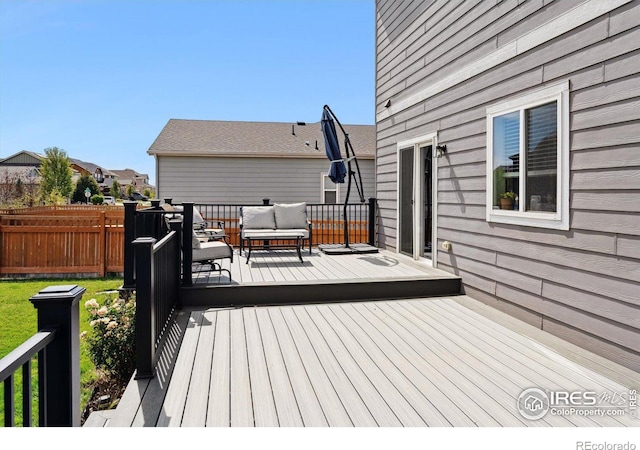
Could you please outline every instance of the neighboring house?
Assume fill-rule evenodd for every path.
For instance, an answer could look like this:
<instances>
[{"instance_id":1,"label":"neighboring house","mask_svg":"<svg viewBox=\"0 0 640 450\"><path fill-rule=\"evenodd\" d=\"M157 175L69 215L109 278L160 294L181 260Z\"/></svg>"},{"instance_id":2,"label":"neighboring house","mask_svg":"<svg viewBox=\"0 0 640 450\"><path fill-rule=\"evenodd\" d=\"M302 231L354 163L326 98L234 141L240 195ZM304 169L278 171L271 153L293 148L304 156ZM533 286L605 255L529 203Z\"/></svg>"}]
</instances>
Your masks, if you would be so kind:
<instances>
[{"instance_id":1,"label":"neighboring house","mask_svg":"<svg viewBox=\"0 0 640 450\"><path fill-rule=\"evenodd\" d=\"M34 201L37 196L40 182L40 167L43 156L29 151L21 151L4 159L0 159L0 204L8 204L20 197L30 203Z\"/></svg>"},{"instance_id":2,"label":"neighboring house","mask_svg":"<svg viewBox=\"0 0 640 450\"><path fill-rule=\"evenodd\" d=\"M143 193L145 189L154 189L154 186L149 184L149 178L148 174L142 174L132 169L126 168L127 169L115 170L116 169L110 171L116 178L123 192L126 192L127 186L132 186L135 192Z\"/></svg>"},{"instance_id":3,"label":"neighboring house","mask_svg":"<svg viewBox=\"0 0 640 450\"><path fill-rule=\"evenodd\" d=\"M348 184L334 185L326 175L331 165L326 156L320 123L294 123L246 122L170 119L148 151L156 159L157 198L172 198L175 202L192 201L198 203L210 203L261 204L266 197L273 202L335 203L344 201ZM357 157L363 181L365 197L374 196L374 171L375 127L371 125L343 125L347 132ZM356 189L353 185L349 202L360 202ZM341 147L344 156L344 135L338 130Z\"/></svg>"},{"instance_id":4,"label":"neighboring house","mask_svg":"<svg viewBox=\"0 0 640 450\"><path fill-rule=\"evenodd\" d=\"M101 193L109 194L112 182L118 177L115 173L97 165L92 163L79 160L78 159L70 158L70 162L73 170L74 170L74 176L73 180L75 184L82 174L88 174L94 178L98 185Z\"/></svg>"},{"instance_id":5,"label":"neighboring house","mask_svg":"<svg viewBox=\"0 0 640 450\"><path fill-rule=\"evenodd\" d=\"M466 293L540 328L633 369L640 371L640 90L640 2L627 0L509 1L424 2L377 0L376 53L377 196L380 208L379 245L462 276ZM512 210L500 209L499 198L505 191L513 191L519 198Z\"/></svg>"},{"instance_id":6,"label":"neighboring house","mask_svg":"<svg viewBox=\"0 0 640 450\"><path fill-rule=\"evenodd\" d=\"M69 157L70 164L73 172L72 180L75 184L82 174L88 174L95 179L102 193L109 195L113 181L117 180L123 190L129 185L132 185L135 191L142 193L146 188L155 189L149 182L149 176L138 172L132 169L110 170L92 163ZM19 176L26 187L38 187L40 182L40 167L45 156L25 150L0 160L0 188L4 188L5 181L14 179Z\"/></svg>"}]
</instances>

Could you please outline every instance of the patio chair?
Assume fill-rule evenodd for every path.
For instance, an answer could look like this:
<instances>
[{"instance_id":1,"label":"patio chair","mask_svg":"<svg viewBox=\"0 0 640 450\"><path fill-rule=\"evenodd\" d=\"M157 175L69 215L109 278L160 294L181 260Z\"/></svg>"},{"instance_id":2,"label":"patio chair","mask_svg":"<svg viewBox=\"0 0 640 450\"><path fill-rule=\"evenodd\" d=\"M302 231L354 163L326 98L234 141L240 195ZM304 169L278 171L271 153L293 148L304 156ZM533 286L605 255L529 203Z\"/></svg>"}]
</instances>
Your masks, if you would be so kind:
<instances>
[{"instance_id":1,"label":"patio chair","mask_svg":"<svg viewBox=\"0 0 640 450\"><path fill-rule=\"evenodd\" d=\"M233 248L227 241L223 222L218 222L218 229L210 229L206 228L207 223L197 209L193 207L192 248L192 263L201 266L192 273L216 271L222 276L222 271L228 272L230 282L232 280L230 270L222 268L222 265L215 260L228 259L233 263ZM162 204L164 211L182 213L182 206L177 205ZM179 216L174 214L168 214L164 216L167 223L168 224L169 219ZM204 267L211 266L208 270Z\"/></svg>"},{"instance_id":2,"label":"patio chair","mask_svg":"<svg viewBox=\"0 0 640 450\"><path fill-rule=\"evenodd\" d=\"M233 248L226 240L226 238L214 240L208 240L208 237L203 238L199 238L195 231L192 233L192 260L194 264L199 264L201 267L193 272L196 273L212 271L217 271L221 276L223 271L227 272L230 281L232 280L230 270L224 268L215 260L229 259L233 264ZM209 270L203 268L207 265L211 266Z\"/></svg>"}]
</instances>

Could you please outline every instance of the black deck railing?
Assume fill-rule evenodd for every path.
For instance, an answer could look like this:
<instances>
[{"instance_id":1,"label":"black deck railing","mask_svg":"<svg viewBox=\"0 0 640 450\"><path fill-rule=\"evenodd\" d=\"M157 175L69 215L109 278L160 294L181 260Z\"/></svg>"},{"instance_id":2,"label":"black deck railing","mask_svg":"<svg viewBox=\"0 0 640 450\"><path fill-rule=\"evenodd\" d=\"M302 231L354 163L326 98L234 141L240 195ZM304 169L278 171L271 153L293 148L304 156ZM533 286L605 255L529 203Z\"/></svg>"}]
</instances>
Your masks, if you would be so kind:
<instances>
[{"instance_id":1,"label":"black deck railing","mask_svg":"<svg viewBox=\"0 0 640 450\"><path fill-rule=\"evenodd\" d=\"M133 243L135 250L136 282L136 379L153 377L158 354L157 350L161 343L167 327L176 309L180 307L181 241L181 220L170 220L171 231L165 237L158 241L152 237L139 237Z\"/></svg>"},{"instance_id":2,"label":"black deck railing","mask_svg":"<svg viewBox=\"0 0 640 450\"><path fill-rule=\"evenodd\" d=\"M307 215L313 225L313 247L322 244L344 244L344 204L331 204L307 203ZM356 203L347 205L347 214L349 225L349 243L366 243L370 245L375 245L376 199L371 197L367 203ZM239 245L239 237L240 231L239 226L240 208L246 206L261 206L269 203L270 199L264 199L262 204L221 204L199 203L193 204L211 227L217 227L218 222L224 223L226 232L230 237L232 245Z\"/></svg>"},{"instance_id":3,"label":"black deck railing","mask_svg":"<svg viewBox=\"0 0 640 450\"><path fill-rule=\"evenodd\" d=\"M0 360L0 380L4 386L4 427L12 427L16 425L15 390L15 373L21 369L22 373L22 425L26 427L33 425L33 403L37 400L38 416L38 425L42 427L65 426L80 426L80 364L79 341L79 301L86 289L75 285L49 286L30 299L38 313L38 332L6 356ZM37 355L38 394L33 393L32 385L33 358Z\"/></svg>"}]
</instances>

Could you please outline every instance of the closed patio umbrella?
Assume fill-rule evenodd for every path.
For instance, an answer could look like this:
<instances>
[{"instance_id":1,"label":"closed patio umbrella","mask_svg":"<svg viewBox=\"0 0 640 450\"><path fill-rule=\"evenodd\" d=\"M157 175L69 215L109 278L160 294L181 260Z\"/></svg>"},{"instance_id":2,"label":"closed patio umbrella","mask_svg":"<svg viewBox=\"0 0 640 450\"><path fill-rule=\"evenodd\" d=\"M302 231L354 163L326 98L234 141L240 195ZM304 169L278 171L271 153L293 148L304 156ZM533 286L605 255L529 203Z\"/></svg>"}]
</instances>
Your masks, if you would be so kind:
<instances>
[{"instance_id":1,"label":"closed patio umbrella","mask_svg":"<svg viewBox=\"0 0 640 450\"><path fill-rule=\"evenodd\" d=\"M321 127L325 143L325 151L328 158L331 162L331 166L328 175L332 182L337 183L344 183L345 176L348 176L348 183L346 196L343 209L344 229L344 245L320 245L319 247L324 253L331 254L364 253L371 253L379 251L376 247L364 244L356 244L352 246L349 243L348 216L347 212L352 180L354 180L358 191L361 203L365 202L361 176L357 160L349 139L349 136L329 106L325 105L323 111L321 122ZM345 136L345 158L343 158L340 149L335 122ZM356 171L352 171L352 161L355 165ZM345 167L346 160L348 168Z\"/></svg>"},{"instance_id":2,"label":"closed patio umbrella","mask_svg":"<svg viewBox=\"0 0 640 450\"><path fill-rule=\"evenodd\" d=\"M328 158L331 162L328 175L332 182L337 183L344 183L344 179L347 172L341 153L334 121L326 107L323 110L321 122L321 126L325 144L325 151Z\"/></svg>"}]
</instances>

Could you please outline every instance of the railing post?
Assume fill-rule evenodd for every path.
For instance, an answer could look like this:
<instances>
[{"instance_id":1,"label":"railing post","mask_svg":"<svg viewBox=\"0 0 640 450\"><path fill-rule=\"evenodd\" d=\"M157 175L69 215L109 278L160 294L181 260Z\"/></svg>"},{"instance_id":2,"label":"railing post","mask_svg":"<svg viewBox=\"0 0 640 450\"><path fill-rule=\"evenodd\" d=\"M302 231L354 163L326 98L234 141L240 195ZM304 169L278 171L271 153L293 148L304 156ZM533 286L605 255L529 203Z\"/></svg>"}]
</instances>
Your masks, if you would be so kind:
<instances>
[{"instance_id":1,"label":"railing post","mask_svg":"<svg viewBox=\"0 0 640 450\"><path fill-rule=\"evenodd\" d=\"M181 278L181 269L182 253L180 250L182 239L181 231L182 223L181 219L170 219L169 224L170 230L176 232L176 242L177 250L175 253L176 262L175 260L176 274L177 280L176 280L178 288L176 305L177 309L182 309L181 294L180 284Z\"/></svg>"},{"instance_id":2,"label":"railing post","mask_svg":"<svg viewBox=\"0 0 640 450\"><path fill-rule=\"evenodd\" d=\"M377 198L372 197L368 199L369 203L368 232L368 245L375 246L376 223L377 211L376 212Z\"/></svg>"},{"instance_id":3,"label":"railing post","mask_svg":"<svg viewBox=\"0 0 640 450\"><path fill-rule=\"evenodd\" d=\"M128 290L133 290L135 287L135 251L133 246L133 242L136 237L136 214L137 202L131 201L124 201L125 214L124 219L124 276L123 289Z\"/></svg>"},{"instance_id":4,"label":"railing post","mask_svg":"<svg viewBox=\"0 0 640 450\"><path fill-rule=\"evenodd\" d=\"M41 426L51 427L60 426L80 426L81 411L80 404L80 358L79 335L79 301L86 289L75 285L48 286L30 299L37 311L38 330L51 329L56 328L56 339L46 347L46 362L43 367L39 367L39 383L45 393L45 398L41 398L40 419Z\"/></svg>"},{"instance_id":5,"label":"railing post","mask_svg":"<svg viewBox=\"0 0 640 450\"><path fill-rule=\"evenodd\" d=\"M192 278L192 262L193 258L192 249L193 221L193 210L194 202L183 202L183 221L182 225L183 231L182 243L183 263L182 275L183 279L182 284L185 286L192 286L193 283Z\"/></svg>"},{"instance_id":6,"label":"railing post","mask_svg":"<svg viewBox=\"0 0 640 450\"><path fill-rule=\"evenodd\" d=\"M135 249L136 281L136 328L135 332L136 356L136 379L154 378L153 363L155 355L155 294L154 290L155 282L154 278L153 249L156 239L151 237L139 237L132 242Z\"/></svg>"}]
</instances>

